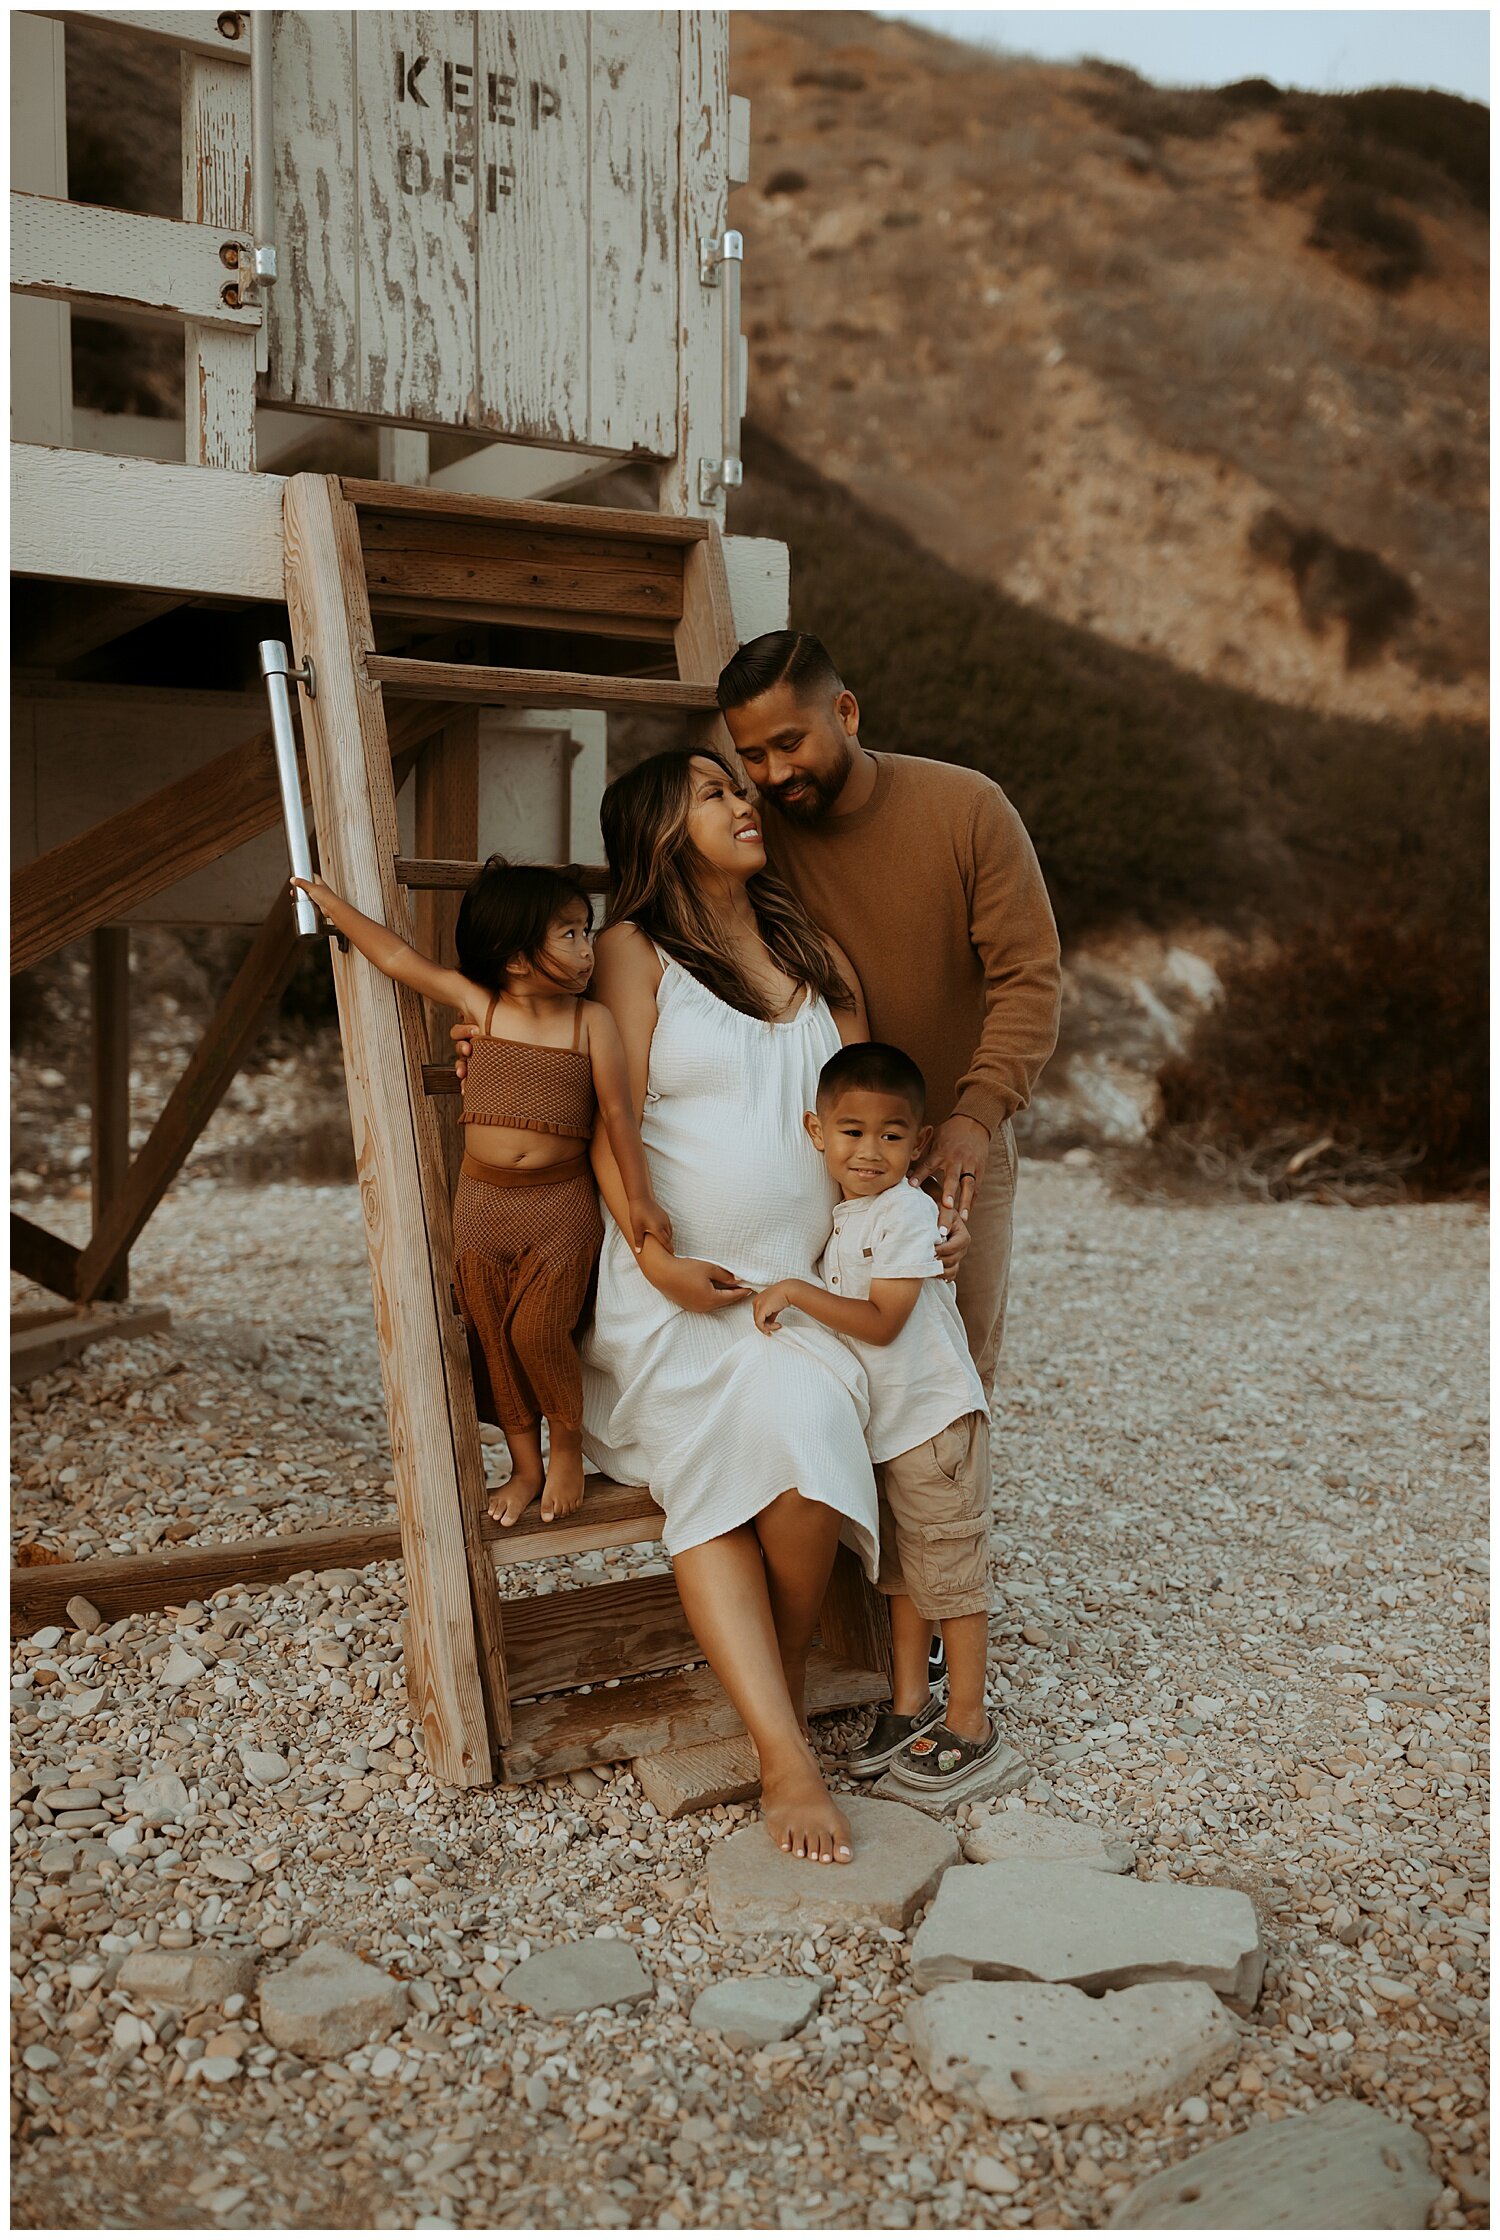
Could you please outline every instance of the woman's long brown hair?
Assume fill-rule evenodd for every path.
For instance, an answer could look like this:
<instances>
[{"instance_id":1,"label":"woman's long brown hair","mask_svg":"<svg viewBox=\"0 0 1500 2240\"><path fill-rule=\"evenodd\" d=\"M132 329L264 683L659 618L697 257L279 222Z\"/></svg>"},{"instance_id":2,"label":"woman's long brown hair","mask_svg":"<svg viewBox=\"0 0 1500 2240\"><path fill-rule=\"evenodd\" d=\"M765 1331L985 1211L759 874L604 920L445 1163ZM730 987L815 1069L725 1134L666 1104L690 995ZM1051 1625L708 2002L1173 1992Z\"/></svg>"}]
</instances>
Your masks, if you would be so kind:
<instances>
[{"instance_id":1,"label":"woman's long brown hair","mask_svg":"<svg viewBox=\"0 0 1500 2240\"><path fill-rule=\"evenodd\" d=\"M688 820L693 801L691 767L694 758L713 762L737 791L742 783L718 754L706 749L658 753L613 782L603 796L601 822L610 877L609 921L632 921L687 971L735 1010L764 1021L772 1017L766 1000L744 973L695 876L702 862L689 836ZM747 881L747 892L764 945L783 971L837 1008L850 1008L854 1000L826 940L789 889L769 872L760 872Z\"/></svg>"}]
</instances>

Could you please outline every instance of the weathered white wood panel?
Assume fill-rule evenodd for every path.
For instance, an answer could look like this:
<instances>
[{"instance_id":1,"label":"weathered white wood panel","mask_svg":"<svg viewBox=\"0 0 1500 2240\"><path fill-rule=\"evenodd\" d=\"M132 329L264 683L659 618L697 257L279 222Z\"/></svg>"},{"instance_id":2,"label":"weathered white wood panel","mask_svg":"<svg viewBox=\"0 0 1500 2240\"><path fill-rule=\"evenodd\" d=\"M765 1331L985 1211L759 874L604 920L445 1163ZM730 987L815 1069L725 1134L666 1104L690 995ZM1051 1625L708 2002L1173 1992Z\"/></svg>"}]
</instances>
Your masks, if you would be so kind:
<instances>
[{"instance_id":1,"label":"weathered white wood panel","mask_svg":"<svg viewBox=\"0 0 1500 2240\"><path fill-rule=\"evenodd\" d=\"M742 644L761 634L786 628L789 620L789 585L790 563L788 548L776 540L728 535L721 542L737 639Z\"/></svg>"},{"instance_id":2,"label":"weathered white wood panel","mask_svg":"<svg viewBox=\"0 0 1500 2240\"><path fill-rule=\"evenodd\" d=\"M480 423L514 434L570 444L589 437L590 106L589 15L483 9L478 18L481 186L478 261Z\"/></svg>"},{"instance_id":3,"label":"weathered white wood panel","mask_svg":"<svg viewBox=\"0 0 1500 2240\"><path fill-rule=\"evenodd\" d=\"M15 444L11 449L11 567L15 573L280 603L284 596L281 510L284 478Z\"/></svg>"},{"instance_id":4,"label":"weathered white wood panel","mask_svg":"<svg viewBox=\"0 0 1500 2240\"><path fill-rule=\"evenodd\" d=\"M249 73L238 64L189 52L181 58L182 184L184 218L208 227L228 227L250 240L252 228L251 168L253 145ZM190 321L184 334L185 456L189 463L248 472L254 469L257 359L265 310L259 294L252 294L255 327L247 333L226 332L222 326ZM247 253L240 268L247 279L253 267ZM240 273L222 270L222 277L234 284Z\"/></svg>"},{"instance_id":5,"label":"weathered white wood panel","mask_svg":"<svg viewBox=\"0 0 1500 2240\"><path fill-rule=\"evenodd\" d=\"M679 219L678 415L674 443L658 485L661 510L710 516L723 524L723 493L709 503L699 499L699 459L723 456L723 354L721 297L718 289L703 286L698 276L702 242L723 232L727 212L728 88L728 19L725 11L692 9L679 14L681 109Z\"/></svg>"},{"instance_id":6,"label":"weathered white wood panel","mask_svg":"<svg viewBox=\"0 0 1500 2240\"><path fill-rule=\"evenodd\" d=\"M589 18L592 53L591 245L589 266L592 290L589 439L603 447L663 453L672 447L676 413L677 220L678 28L674 12L643 10L629 13L594 11Z\"/></svg>"},{"instance_id":7,"label":"weathered white wood panel","mask_svg":"<svg viewBox=\"0 0 1500 2240\"><path fill-rule=\"evenodd\" d=\"M62 26L16 10L10 17L10 186L47 195L67 195L66 125L64 88L65 36ZM11 433L13 441L66 445L72 442L71 315L65 304L19 299L11 305Z\"/></svg>"},{"instance_id":8,"label":"weathered white wood panel","mask_svg":"<svg viewBox=\"0 0 1500 2240\"><path fill-rule=\"evenodd\" d=\"M243 13L227 11L194 11L80 10L35 10L64 22L98 23L113 29L130 31L158 44L249 63L248 21Z\"/></svg>"},{"instance_id":9,"label":"weathered white wood panel","mask_svg":"<svg viewBox=\"0 0 1500 2240\"><path fill-rule=\"evenodd\" d=\"M607 717L595 711L535 711L480 709L477 714L479 748L478 827L480 857L496 850L518 861L595 863L603 859L599 812L606 777Z\"/></svg>"},{"instance_id":10,"label":"weathered white wood panel","mask_svg":"<svg viewBox=\"0 0 1500 2240\"><path fill-rule=\"evenodd\" d=\"M313 407L355 409L359 393L358 320L358 243L353 20L347 10L277 11L274 21L273 53L279 277L269 294L269 371L262 390L266 398Z\"/></svg>"},{"instance_id":11,"label":"weathered white wood panel","mask_svg":"<svg viewBox=\"0 0 1500 2240\"><path fill-rule=\"evenodd\" d=\"M463 424L475 418L475 266L476 232L475 20L473 11L362 10L356 13L354 38L360 209L358 329L363 408L376 413L444 424Z\"/></svg>"},{"instance_id":12,"label":"weathered white wood panel","mask_svg":"<svg viewBox=\"0 0 1500 2240\"><path fill-rule=\"evenodd\" d=\"M261 323L258 308L225 306L220 297L235 276L221 261L220 250L233 236L229 229L196 225L22 192L11 192L11 287L14 292L63 300L82 299L94 306L126 307L169 318L187 315L209 323L252 330Z\"/></svg>"}]
</instances>

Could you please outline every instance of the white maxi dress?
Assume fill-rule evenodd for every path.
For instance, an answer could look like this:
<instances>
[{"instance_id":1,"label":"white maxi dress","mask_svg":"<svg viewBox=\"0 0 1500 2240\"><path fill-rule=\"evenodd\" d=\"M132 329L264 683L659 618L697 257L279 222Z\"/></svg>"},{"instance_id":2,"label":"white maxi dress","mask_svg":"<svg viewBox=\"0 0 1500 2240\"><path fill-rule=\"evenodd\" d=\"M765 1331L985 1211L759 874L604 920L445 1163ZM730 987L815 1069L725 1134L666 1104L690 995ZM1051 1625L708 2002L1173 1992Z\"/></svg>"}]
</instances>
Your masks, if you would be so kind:
<instances>
[{"instance_id":1,"label":"white maxi dress","mask_svg":"<svg viewBox=\"0 0 1500 2240\"><path fill-rule=\"evenodd\" d=\"M877 1498L864 1434L869 1402L863 1367L835 1334L793 1311L770 1337L756 1330L748 1300L704 1314L675 1306L643 1276L628 1242L606 1208L595 1314L582 1342L584 1446L588 1458L616 1481L648 1485L666 1514L665 1545L671 1556L742 1526L789 1488L840 1512L842 1538L856 1550L872 1579L877 1566ZM791 1276L812 1278L829 1234L836 1192L803 1127L821 1068L840 1043L828 1004L809 991L791 1019L767 1023L739 1013L659 950L663 966L641 1128L656 1196L672 1218L677 1254L714 1261L757 1288Z\"/></svg>"}]
</instances>

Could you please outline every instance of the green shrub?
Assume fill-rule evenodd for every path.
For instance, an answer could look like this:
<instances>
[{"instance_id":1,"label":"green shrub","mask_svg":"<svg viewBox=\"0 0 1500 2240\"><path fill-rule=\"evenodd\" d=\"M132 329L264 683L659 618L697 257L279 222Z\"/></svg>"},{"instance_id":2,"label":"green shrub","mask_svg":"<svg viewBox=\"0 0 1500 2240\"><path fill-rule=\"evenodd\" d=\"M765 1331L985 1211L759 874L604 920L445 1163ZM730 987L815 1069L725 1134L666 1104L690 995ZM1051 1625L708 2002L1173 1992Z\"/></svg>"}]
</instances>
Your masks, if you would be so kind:
<instances>
[{"instance_id":1,"label":"green shrub","mask_svg":"<svg viewBox=\"0 0 1500 2240\"><path fill-rule=\"evenodd\" d=\"M1247 1155L1295 1127L1309 1144L1332 1137L1331 1157L1409 1173L1414 1187L1427 1194L1474 1185L1488 1161L1487 954L1482 917L1455 923L1388 902L1357 915L1323 914L1291 933L1271 960L1245 964L1226 975L1224 1004L1205 1019L1187 1056L1162 1071L1163 1132L1202 1135Z\"/></svg>"}]
</instances>

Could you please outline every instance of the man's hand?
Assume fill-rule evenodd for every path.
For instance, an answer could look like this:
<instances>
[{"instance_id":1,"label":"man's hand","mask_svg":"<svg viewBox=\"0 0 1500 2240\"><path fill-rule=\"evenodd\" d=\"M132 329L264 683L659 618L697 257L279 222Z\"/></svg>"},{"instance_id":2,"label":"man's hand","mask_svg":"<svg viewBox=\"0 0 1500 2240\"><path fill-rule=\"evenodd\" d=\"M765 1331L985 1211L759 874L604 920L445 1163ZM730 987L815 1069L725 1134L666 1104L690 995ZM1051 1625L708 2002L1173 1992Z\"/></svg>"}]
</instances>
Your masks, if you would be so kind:
<instances>
[{"instance_id":1,"label":"man's hand","mask_svg":"<svg viewBox=\"0 0 1500 2240\"><path fill-rule=\"evenodd\" d=\"M938 1129L924 1157L913 1164L911 1179L919 1184L934 1176L939 1181L942 1224L951 1234L956 1221L966 1221L987 1165L990 1151L990 1137L978 1123L963 1116L953 1116Z\"/></svg>"},{"instance_id":2,"label":"man's hand","mask_svg":"<svg viewBox=\"0 0 1500 2240\"><path fill-rule=\"evenodd\" d=\"M455 1072L461 1083L466 1076L467 1062L472 1053L472 1042L483 1030L472 1022L462 1022L450 1028L450 1039L455 1046Z\"/></svg>"},{"instance_id":3,"label":"man's hand","mask_svg":"<svg viewBox=\"0 0 1500 2240\"><path fill-rule=\"evenodd\" d=\"M634 1248L638 1254L643 1250L648 1237L653 1237L667 1253L673 1252L673 1232L670 1218L664 1210L652 1197L628 1199L628 1213Z\"/></svg>"},{"instance_id":4,"label":"man's hand","mask_svg":"<svg viewBox=\"0 0 1500 2240\"><path fill-rule=\"evenodd\" d=\"M755 1298L754 1319L758 1330L767 1335L775 1334L779 1327L779 1314L796 1304L795 1296L798 1286L796 1279L785 1279L763 1289Z\"/></svg>"}]
</instances>

